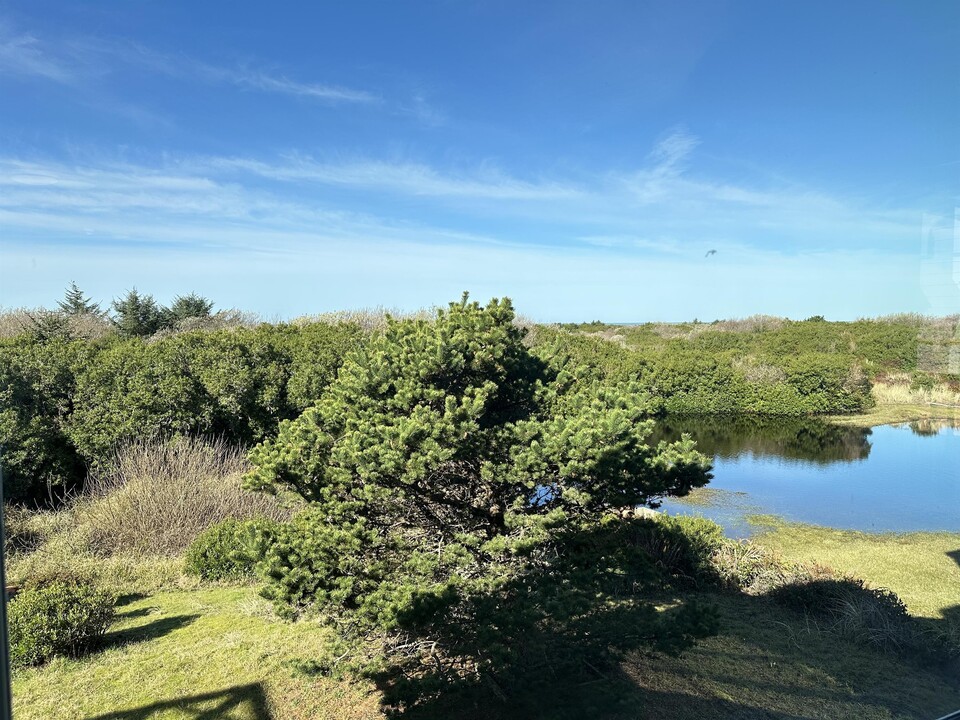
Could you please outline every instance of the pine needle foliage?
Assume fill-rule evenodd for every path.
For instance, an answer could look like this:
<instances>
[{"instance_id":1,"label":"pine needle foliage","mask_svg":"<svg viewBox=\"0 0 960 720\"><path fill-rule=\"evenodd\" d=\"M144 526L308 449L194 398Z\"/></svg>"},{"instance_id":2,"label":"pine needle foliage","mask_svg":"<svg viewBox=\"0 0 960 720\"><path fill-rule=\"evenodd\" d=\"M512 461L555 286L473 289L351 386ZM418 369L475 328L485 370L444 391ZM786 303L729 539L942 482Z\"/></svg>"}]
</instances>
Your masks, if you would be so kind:
<instances>
[{"instance_id":1,"label":"pine needle foliage","mask_svg":"<svg viewBox=\"0 0 960 720\"><path fill-rule=\"evenodd\" d=\"M414 634L429 641L400 644L458 657L457 634L481 608L499 607L533 576L560 589L571 539L591 531L614 510L652 504L665 495L681 495L708 482L710 465L688 438L651 447L644 442L653 425L645 417L648 404L638 387L604 385L589 371L569 363L559 350L527 348L509 300L493 300L484 307L465 296L432 319L393 320L347 358L335 382L297 420L282 422L278 436L257 446L250 455L256 468L247 475L247 486L264 491L293 490L310 506L281 529L264 562L268 596L291 615L310 608L359 633ZM521 611L526 622L572 611L601 589L598 585L565 608L563 591L548 601L549 592ZM478 668L484 664L475 657L471 662L451 660L449 667ZM472 646L472 656L485 650Z\"/></svg>"},{"instance_id":2,"label":"pine needle foliage","mask_svg":"<svg viewBox=\"0 0 960 720\"><path fill-rule=\"evenodd\" d=\"M71 282L69 287L66 289L63 300L58 302L58 309L64 314L73 316L89 314L97 316L101 315L101 310L100 305L91 299L79 288L75 282Z\"/></svg>"}]
</instances>

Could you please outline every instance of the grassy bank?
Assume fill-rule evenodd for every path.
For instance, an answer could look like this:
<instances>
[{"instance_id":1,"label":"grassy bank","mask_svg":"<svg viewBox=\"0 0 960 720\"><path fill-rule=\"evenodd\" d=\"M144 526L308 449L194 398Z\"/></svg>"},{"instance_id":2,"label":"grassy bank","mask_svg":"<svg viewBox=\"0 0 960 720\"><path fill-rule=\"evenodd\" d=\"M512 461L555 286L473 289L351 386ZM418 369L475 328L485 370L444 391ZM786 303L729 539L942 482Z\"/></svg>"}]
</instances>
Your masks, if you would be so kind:
<instances>
[{"instance_id":1,"label":"grassy bank","mask_svg":"<svg viewBox=\"0 0 960 720\"><path fill-rule=\"evenodd\" d=\"M955 426L960 425L960 394L947 385L941 384L926 388L912 387L908 377L904 376L873 382L872 394L877 403L874 407L861 414L831 416L827 418L832 422L840 424L863 427L920 421L939 420L950 423Z\"/></svg>"},{"instance_id":2,"label":"grassy bank","mask_svg":"<svg viewBox=\"0 0 960 720\"><path fill-rule=\"evenodd\" d=\"M857 427L873 427L881 425L898 424L916 422L941 422L954 427L960 426L960 406L955 407L915 403L895 404L891 403L878 403L875 407L863 413L854 415L835 415L825 417L829 422L842 425Z\"/></svg>"},{"instance_id":3,"label":"grassy bank","mask_svg":"<svg viewBox=\"0 0 960 720\"><path fill-rule=\"evenodd\" d=\"M960 622L960 541L960 533L890 533L874 534L786 522L770 516L754 516L749 519L759 528L756 540L780 552L789 559L805 562L816 562L865 579L875 585L893 590L904 600L912 614L935 618L951 616Z\"/></svg>"},{"instance_id":4,"label":"grassy bank","mask_svg":"<svg viewBox=\"0 0 960 720\"><path fill-rule=\"evenodd\" d=\"M696 718L848 718L905 719L934 717L960 705L960 689L941 674L817 630L803 618L762 598L722 594L703 597L720 609L723 631L680 657L636 654L622 663L618 672L600 671L576 687L551 685L549 679L526 695L504 701L485 688L447 697L410 715L422 718L556 718L593 717L653 720L692 720ZM319 649L323 631L310 623L289 624L274 619L251 587L218 588L162 593L125 602L102 650L82 660L57 660L46 666L19 673L14 680L15 715L24 720L55 718L166 720L207 717L243 720L320 718L364 720L383 717L373 686L302 675L294 664Z\"/></svg>"}]
</instances>

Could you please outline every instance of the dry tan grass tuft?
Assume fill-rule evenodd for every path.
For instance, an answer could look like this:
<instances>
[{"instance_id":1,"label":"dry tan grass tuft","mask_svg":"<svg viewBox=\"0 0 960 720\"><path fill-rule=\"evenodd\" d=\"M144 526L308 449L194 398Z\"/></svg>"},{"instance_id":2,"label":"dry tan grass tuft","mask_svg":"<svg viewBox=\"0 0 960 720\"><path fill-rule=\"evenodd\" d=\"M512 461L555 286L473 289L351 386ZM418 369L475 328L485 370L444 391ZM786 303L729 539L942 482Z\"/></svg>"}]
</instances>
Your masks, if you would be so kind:
<instances>
[{"instance_id":1,"label":"dry tan grass tuft","mask_svg":"<svg viewBox=\"0 0 960 720\"><path fill-rule=\"evenodd\" d=\"M960 393L954 391L945 385L938 385L931 388L923 388L911 387L909 375L890 375L883 381L875 382L872 389L873 394L878 404L895 405L919 404L949 406L960 406Z\"/></svg>"}]
</instances>

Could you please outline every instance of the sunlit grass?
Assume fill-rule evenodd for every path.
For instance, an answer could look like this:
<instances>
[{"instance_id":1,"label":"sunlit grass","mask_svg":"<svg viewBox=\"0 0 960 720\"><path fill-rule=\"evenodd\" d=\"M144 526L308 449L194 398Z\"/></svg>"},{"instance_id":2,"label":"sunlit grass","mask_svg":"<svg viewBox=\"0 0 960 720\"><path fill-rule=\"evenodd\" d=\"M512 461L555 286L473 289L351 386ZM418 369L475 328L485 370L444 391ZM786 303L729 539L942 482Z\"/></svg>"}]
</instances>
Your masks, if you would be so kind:
<instances>
[{"instance_id":1,"label":"sunlit grass","mask_svg":"<svg viewBox=\"0 0 960 720\"><path fill-rule=\"evenodd\" d=\"M890 382L874 382L872 390L873 395L879 405L900 405L909 404L950 406L960 408L960 393L953 390L945 384L940 384L929 388L913 387L910 383L908 378L900 378Z\"/></svg>"},{"instance_id":2,"label":"sunlit grass","mask_svg":"<svg viewBox=\"0 0 960 720\"><path fill-rule=\"evenodd\" d=\"M960 533L925 532L911 533L867 533L786 522L772 516L750 516L749 520L760 528L754 539L778 551L788 558L799 561L820 563L867 580L873 585L893 590L903 599L912 614L929 617L942 617L945 611L960 607Z\"/></svg>"},{"instance_id":3,"label":"sunlit grass","mask_svg":"<svg viewBox=\"0 0 960 720\"><path fill-rule=\"evenodd\" d=\"M314 655L324 640L324 629L309 623L290 624L272 617L265 602L260 600L252 588L221 588L184 592L164 592L119 607L119 620L108 636L106 649L80 660L58 659L47 666L18 673L14 680L14 712L18 720L88 718L157 705L157 712L132 716L154 719L195 718L201 710L240 720L260 720L267 711L273 719L327 718L362 719L382 717L377 699L368 686L300 675L291 666L291 662ZM229 714L214 711L232 704Z\"/></svg>"},{"instance_id":4,"label":"sunlit grass","mask_svg":"<svg viewBox=\"0 0 960 720\"><path fill-rule=\"evenodd\" d=\"M81 660L57 660L46 666L19 673L14 680L15 715L20 720L86 718L171 720L204 717L232 718L236 720L366 719L383 718L378 695L370 684L299 675L292 663L318 654L326 636L323 627L308 623L291 624L275 619L252 587L234 587L159 593L121 606L106 648ZM579 687L554 689L569 696L577 709L595 708L595 713L568 717L636 718L646 720L688 720L705 717L767 718L772 717L901 719L937 716L960 704L960 689L940 674L822 632L801 617L760 598L737 595L714 595L703 598L720 609L723 629L720 635L702 642L679 658L635 653L621 665L622 674L603 674ZM482 692L479 702L451 696L421 718L502 718L539 717L537 693L505 700Z\"/></svg>"}]
</instances>

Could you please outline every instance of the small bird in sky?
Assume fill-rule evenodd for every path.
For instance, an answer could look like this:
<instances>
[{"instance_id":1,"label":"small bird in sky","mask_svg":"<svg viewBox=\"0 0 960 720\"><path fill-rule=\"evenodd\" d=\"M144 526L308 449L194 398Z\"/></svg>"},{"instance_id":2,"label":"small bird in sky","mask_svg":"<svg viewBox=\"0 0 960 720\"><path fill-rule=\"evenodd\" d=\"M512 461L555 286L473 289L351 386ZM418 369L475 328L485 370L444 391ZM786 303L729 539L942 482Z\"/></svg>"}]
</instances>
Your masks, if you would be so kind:
<instances>
[{"instance_id":1,"label":"small bird in sky","mask_svg":"<svg viewBox=\"0 0 960 720\"><path fill-rule=\"evenodd\" d=\"M715 255L717 251L714 249L710 249L705 255L705 257L708 257L712 255Z\"/></svg>"}]
</instances>

